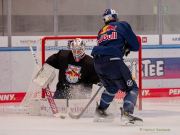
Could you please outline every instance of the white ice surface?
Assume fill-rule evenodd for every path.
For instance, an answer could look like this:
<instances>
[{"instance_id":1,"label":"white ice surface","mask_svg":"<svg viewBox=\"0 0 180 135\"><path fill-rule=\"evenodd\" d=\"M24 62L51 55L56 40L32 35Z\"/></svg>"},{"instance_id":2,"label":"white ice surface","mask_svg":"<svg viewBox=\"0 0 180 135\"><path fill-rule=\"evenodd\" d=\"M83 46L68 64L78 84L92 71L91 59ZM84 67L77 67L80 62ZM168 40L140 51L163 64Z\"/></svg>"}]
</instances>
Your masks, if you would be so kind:
<instances>
[{"instance_id":1,"label":"white ice surface","mask_svg":"<svg viewBox=\"0 0 180 135\"><path fill-rule=\"evenodd\" d=\"M29 116L10 114L0 114L0 135L180 135L180 98L165 98L159 99L143 99L143 110L134 113L142 118L143 118L144 122L143 126L138 126L124 127L120 125L120 119L116 118L114 122L110 123L94 123L92 118L82 118L78 120L74 120L69 118L63 119L51 117L39 116Z\"/></svg>"}]
</instances>

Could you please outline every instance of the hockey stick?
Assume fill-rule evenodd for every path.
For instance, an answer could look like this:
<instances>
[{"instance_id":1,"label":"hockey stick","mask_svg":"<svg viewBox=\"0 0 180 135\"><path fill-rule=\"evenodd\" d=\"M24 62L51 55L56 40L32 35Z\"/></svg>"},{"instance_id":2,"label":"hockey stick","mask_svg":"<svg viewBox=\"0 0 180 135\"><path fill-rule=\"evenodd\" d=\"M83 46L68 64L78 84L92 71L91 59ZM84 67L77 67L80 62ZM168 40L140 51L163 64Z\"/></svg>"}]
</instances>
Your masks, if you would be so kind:
<instances>
[{"instance_id":1,"label":"hockey stick","mask_svg":"<svg viewBox=\"0 0 180 135\"><path fill-rule=\"evenodd\" d=\"M52 96L52 94L49 88L49 85L46 86L48 87L44 90L47 98L48 100L49 106L50 104L51 110L52 112L55 117L59 117L63 119L65 118L65 116L60 114L57 107L55 102ZM29 47L31 51L31 53L37 66L39 66L39 63L35 53L34 52L32 46L30 45Z\"/></svg>"},{"instance_id":2,"label":"hockey stick","mask_svg":"<svg viewBox=\"0 0 180 135\"><path fill-rule=\"evenodd\" d=\"M54 100L51 92L49 88L49 84L45 90L45 93L48 100L49 104L51 108L51 110L53 114L55 117L59 117L63 119L67 116L60 114L62 113L59 113L58 109Z\"/></svg>"},{"instance_id":3,"label":"hockey stick","mask_svg":"<svg viewBox=\"0 0 180 135\"><path fill-rule=\"evenodd\" d=\"M92 97L87 104L82 110L79 114L74 114L70 112L68 113L69 115L72 119L79 119L84 113L89 106L94 100L97 95L103 87L103 85L101 85L96 92Z\"/></svg>"},{"instance_id":4,"label":"hockey stick","mask_svg":"<svg viewBox=\"0 0 180 135\"><path fill-rule=\"evenodd\" d=\"M34 88L30 87L32 88L28 88L28 90L26 92L25 96L22 101L21 104L21 106L25 106L24 107L28 105L30 101L28 99L32 98L33 97L33 93L30 91ZM38 64L38 59L37 59L32 47L29 43L28 43L31 53L33 57L34 61L37 66L38 69L40 69L39 62ZM38 93L37 89L34 90Z\"/></svg>"}]
</instances>

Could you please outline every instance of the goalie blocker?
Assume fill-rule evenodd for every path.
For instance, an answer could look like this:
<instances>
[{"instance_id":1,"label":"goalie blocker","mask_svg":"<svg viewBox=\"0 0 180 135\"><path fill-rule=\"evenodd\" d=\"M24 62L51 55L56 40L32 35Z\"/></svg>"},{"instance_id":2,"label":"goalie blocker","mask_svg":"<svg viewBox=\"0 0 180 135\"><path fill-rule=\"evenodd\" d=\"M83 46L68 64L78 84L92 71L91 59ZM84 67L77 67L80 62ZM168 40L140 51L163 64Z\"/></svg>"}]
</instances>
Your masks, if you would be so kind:
<instances>
[{"instance_id":1,"label":"goalie blocker","mask_svg":"<svg viewBox=\"0 0 180 135\"><path fill-rule=\"evenodd\" d=\"M33 82L40 86L41 87L45 89L46 87L47 89L47 86L51 84L54 79L56 75L55 72L55 68L46 63L43 65L43 66L35 76L33 80Z\"/></svg>"}]
</instances>

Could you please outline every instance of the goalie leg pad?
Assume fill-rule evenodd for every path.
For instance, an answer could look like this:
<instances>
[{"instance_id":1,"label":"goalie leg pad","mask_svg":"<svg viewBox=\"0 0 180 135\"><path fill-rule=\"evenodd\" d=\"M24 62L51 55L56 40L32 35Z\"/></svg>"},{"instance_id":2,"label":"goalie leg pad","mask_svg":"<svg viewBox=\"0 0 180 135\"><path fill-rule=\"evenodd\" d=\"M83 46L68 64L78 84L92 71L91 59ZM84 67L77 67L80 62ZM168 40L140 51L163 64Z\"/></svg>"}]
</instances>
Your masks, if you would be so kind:
<instances>
[{"instance_id":1,"label":"goalie leg pad","mask_svg":"<svg viewBox=\"0 0 180 135\"><path fill-rule=\"evenodd\" d=\"M47 87L47 85L51 84L55 77L55 68L46 63L43 65L43 66L38 72L33 79L33 82L40 86L40 87L45 88Z\"/></svg>"}]
</instances>

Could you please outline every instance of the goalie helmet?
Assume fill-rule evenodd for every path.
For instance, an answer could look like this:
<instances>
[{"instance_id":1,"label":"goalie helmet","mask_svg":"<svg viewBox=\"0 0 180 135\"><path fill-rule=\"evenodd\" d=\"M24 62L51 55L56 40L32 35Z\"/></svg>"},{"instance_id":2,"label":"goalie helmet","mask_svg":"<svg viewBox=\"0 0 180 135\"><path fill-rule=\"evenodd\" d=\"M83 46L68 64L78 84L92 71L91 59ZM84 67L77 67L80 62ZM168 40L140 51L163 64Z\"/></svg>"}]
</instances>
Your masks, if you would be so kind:
<instances>
[{"instance_id":1,"label":"goalie helmet","mask_svg":"<svg viewBox=\"0 0 180 135\"><path fill-rule=\"evenodd\" d=\"M74 58L76 62L79 62L85 55L85 43L81 38L77 38L74 40L72 40L68 42L68 46L69 48L72 52Z\"/></svg>"},{"instance_id":2,"label":"goalie helmet","mask_svg":"<svg viewBox=\"0 0 180 135\"><path fill-rule=\"evenodd\" d=\"M113 9L106 9L103 15L103 19L106 25L107 24L110 22L114 21L118 21L117 15L118 16L117 12Z\"/></svg>"}]
</instances>

